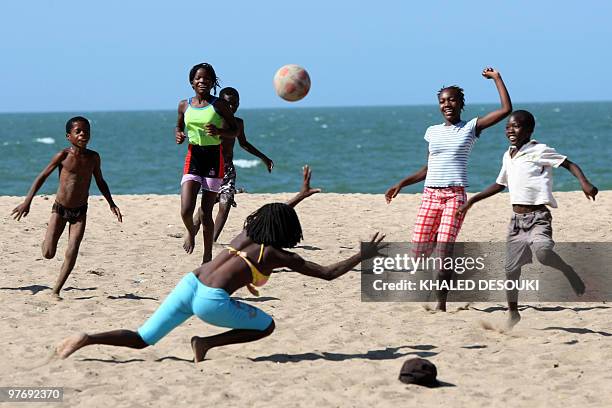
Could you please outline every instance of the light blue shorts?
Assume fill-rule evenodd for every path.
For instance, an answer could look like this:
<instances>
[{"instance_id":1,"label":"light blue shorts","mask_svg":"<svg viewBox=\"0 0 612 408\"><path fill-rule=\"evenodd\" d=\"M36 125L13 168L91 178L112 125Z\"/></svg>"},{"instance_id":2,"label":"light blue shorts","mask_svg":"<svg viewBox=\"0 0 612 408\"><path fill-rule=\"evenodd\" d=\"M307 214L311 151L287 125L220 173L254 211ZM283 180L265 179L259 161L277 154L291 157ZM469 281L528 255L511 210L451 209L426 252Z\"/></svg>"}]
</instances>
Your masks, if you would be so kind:
<instances>
[{"instance_id":1,"label":"light blue shorts","mask_svg":"<svg viewBox=\"0 0 612 408\"><path fill-rule=\"evenodd\" d=\"M210 288L202 283L191 271L183 278L149 319L138 329L138 333L147 344L152 345L156 343L171 331L193 315L197 316L205 322L215 326L239 329L266 330L274 320L268 314L257 308L242 302L231 299L228 293L220 288Z\"/></svg>"}]
</instances>

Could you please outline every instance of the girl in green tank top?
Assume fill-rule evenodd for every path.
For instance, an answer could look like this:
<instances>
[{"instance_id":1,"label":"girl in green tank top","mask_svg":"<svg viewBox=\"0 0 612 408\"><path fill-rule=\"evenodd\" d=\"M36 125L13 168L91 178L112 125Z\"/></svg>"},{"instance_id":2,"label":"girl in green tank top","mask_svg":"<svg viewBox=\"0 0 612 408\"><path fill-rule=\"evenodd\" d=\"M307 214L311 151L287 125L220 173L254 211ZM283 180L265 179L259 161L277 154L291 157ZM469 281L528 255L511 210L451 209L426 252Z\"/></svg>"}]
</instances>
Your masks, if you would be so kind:
<instances>
[{"instance_id":1,"label":"girl in green tank top","mask_svg":"<svg viewBox=\"0 0 612 408\"><path fill-rule=\"evenodd\" d=\"M203 189L201 206L203 214L201 227L203 231L204 243L203 263L211 260L214 226L212 210L218 191L223 179L223 161L221 147L221 138L233 138L237 136L238 126L233 114L226 101L215 97L210 93L220 85L212 65L205 63L193 66L189 74L189 81L196 95L179 103L177 125L175 129L175 139L177 144L182 144L188 136L189 142L181 183L181 216L187 231L183 246L186 253L192 253L195 245L195 227L193 221L193 215L199 190Z\"/></svg>"}]
</instances>

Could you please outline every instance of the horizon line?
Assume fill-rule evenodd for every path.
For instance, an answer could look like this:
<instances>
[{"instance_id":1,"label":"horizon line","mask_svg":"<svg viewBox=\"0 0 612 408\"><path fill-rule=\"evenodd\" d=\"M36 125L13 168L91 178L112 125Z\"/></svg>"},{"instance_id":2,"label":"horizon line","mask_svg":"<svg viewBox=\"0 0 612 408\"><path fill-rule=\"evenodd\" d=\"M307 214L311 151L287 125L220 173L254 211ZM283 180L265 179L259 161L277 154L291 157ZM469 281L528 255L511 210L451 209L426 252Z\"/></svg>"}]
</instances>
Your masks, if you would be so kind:
<instances>
[{"instance_id":1,"label":"horizon line","mask_svg":"<svg viewBox=\"0 0 612 408\"><path fill-rule=\"evenodd\" d=\"M330 105L308 106L274 106L252 107L241 107L240 111L259 110L275 110L298 109L318 109L341 108L387 107L427 107L438 106L429 102L428 104L416 103L414 104L404 104L356 105ZM175 111L175 108L152 108L150 109L104 109L82 110L61 110L29 111L25 110L7 111L0 111L0 115L27 114L38 114L65 113L69 114L75 112L100 113L144 112L158 112ZM513 104L535 104L539 105L546 104L571 104L594 103L611 103L612 100L569 100L565 101L513 101ZM473 102L466 105L467 109L471 105L496 105L496 102Z\"/></svg>"}]
</instances>

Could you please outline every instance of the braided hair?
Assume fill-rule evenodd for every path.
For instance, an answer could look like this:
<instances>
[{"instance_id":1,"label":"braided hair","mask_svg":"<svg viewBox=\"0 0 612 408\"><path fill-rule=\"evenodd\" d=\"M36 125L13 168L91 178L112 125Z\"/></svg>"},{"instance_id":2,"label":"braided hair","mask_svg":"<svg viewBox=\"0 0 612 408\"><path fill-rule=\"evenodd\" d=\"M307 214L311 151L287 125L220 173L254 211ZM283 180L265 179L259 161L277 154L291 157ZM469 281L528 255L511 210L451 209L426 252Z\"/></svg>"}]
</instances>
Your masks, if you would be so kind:
<instances>
[{"instance_id":1,"label":"braided hair","mask_svg":"<svg viewBox=\"0 0 612 408\"><path fill-rule=\"evenodd\" d=\"M439 98L443 91L450 90L455 92L459 98L459 99L461 103L461 110L463 110L465 105L465 100L464 91L461 87L454 85L446 87L443 87L438 91L437 96Z\"/></svg>"},{"instance_id":2,"label":"braided hair","mask_svg":"<svg viewBox=\"0 0 612 408\"><path fill-rule=\"evenodd\" d=\"M245 221L244 228L248 237L256 243L260 244L269 245L278 249L287 248L291 248L297 245L303 237L300 223L297 215L294 209L289 205L282 203L271 203L263 206L248 216Z\"/></svg>"},{"instance_id":3,"label":"braided hair","mask_svg":"<svg viewBox=\"0 0 612 408\"><path fill-rule=\"evenodd\" d=\"M200 69L204 69L208 74L211 78L213 82L213 86L214 94L216 94L217 87L220 87L219 79L216 75L214 68L210 64L206 63L201 63L193 66L189 73L189 83L191 84L195 78L196 72Z\"/></svg>"}]
</instances>

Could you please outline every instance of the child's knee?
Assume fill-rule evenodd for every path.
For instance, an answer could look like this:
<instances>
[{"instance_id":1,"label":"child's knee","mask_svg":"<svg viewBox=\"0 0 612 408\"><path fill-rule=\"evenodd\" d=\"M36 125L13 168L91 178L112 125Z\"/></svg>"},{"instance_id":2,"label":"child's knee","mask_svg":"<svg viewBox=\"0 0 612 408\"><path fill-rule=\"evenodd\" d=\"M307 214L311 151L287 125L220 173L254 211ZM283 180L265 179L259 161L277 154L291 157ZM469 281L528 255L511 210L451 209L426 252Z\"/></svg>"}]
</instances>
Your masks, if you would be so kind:
<instances>
[{"instance_id":1,"label":"child's knee","mask_svg":"<svg viewBox=\"0 0 612 408\"><path fill-rule=\"evenodd\" d=\"M549 265L547 264L551 263L552 257L552 250L553 249L544 247L545 248L538 248L535 252L536 257L538 261L539 262L544 265Z\"/></svg>"}]
</instances>

